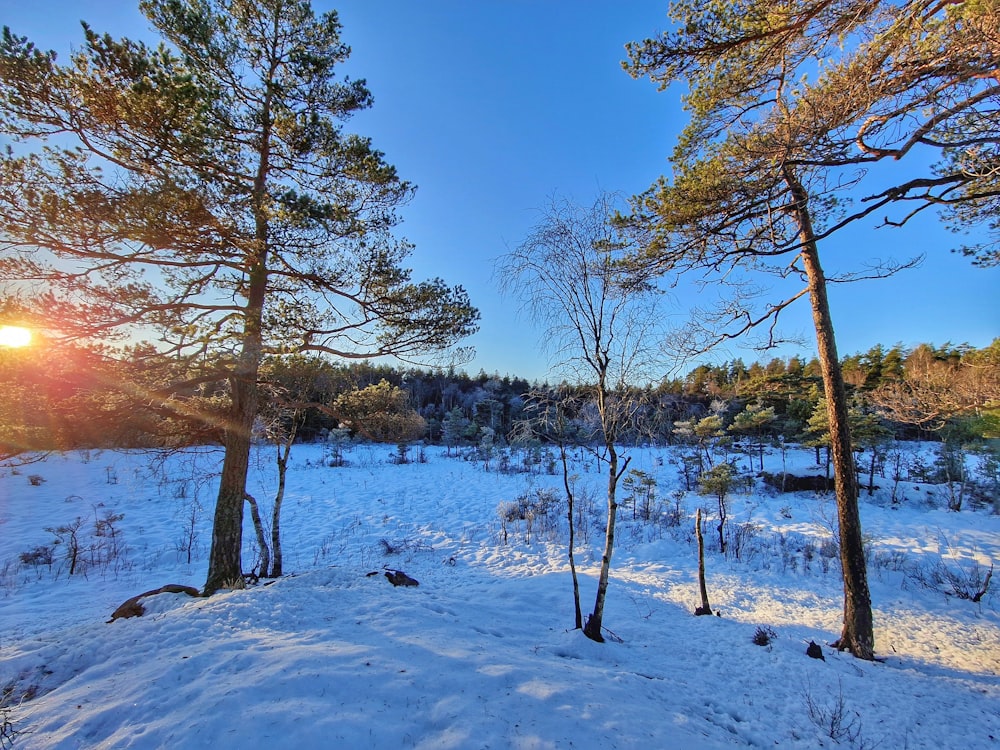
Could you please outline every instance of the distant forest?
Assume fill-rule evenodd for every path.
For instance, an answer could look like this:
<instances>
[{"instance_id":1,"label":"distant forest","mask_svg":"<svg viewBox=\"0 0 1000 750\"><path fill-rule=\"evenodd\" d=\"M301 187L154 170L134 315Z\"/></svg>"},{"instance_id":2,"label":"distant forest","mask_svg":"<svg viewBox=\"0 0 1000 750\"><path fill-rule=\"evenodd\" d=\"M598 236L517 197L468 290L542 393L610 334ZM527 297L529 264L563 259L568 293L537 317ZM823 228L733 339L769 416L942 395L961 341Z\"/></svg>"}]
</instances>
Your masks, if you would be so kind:
<instances>
[{"instance_id":1,"label":"distant forest","mask_svg":"<svg viewBox=\"0 0 1000 750\"><path fill-rule=\"evenodd\" d=\"M535 383L507 374L391 367L364 361L339 365L316 357L288 356L268 361L263 369L259 439L310 441L348 437L400 444L419 441L454 446L553 440L550 414L558 404L578 439L586 440L588 416L587 389L564 383ZM175 446L219 442L226 428L227 384L217 381L202 382L185 372L147 371L141 347L123 361L98 349L27 347L0 351L0 454L9 456L36 450ZM842 358L842 366L852 399L852 433L857 442L921 439L971 443L1000 437L1000 341L980 349L967 345L877 347ZM748 364L739 359L716 365L698 365L684 376L618 390L617 397L634 402L633 418L624 434L626 442L668 444L697 438L698 430L822 446L827 432L819 361L792 357Z\"/></svg>"}]
</instances>

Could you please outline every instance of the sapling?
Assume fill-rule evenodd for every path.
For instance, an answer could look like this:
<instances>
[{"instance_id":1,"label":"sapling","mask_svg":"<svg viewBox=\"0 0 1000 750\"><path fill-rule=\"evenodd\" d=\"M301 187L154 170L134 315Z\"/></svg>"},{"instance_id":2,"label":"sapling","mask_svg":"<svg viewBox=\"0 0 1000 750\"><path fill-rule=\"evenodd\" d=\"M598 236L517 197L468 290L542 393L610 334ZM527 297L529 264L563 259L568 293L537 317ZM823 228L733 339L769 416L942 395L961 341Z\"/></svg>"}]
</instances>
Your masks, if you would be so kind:
<instances>
[{"instance_id":1,"label":"sapling","mask_svg":"<svg viewBox=\"0 0 1000 750\"><path fill-rule=\"evenodd\" d=\"M70 564L69 575L74 575L79 561L80 547L79 529L83 526L82 518L77 517L73 522L56 527L46 527L45 530L56 537L54 544L64 544L65 555Z\"/></svg>"},{"instance_id":2,"label":"sapling","mask_svg":"<svg viewBox=\"0 0 1000 750\"><path fill-rule=\"evenodd\" d=\"M724 531L728 513L727 497L734 485L736 478L732 465L727 463L720 463L703 473L699 480L699 492L704 495L712 495L717 499L719 516L718 531L719 543L721 552L725 555L727 548Z\"/></svg>"}]
</instances>

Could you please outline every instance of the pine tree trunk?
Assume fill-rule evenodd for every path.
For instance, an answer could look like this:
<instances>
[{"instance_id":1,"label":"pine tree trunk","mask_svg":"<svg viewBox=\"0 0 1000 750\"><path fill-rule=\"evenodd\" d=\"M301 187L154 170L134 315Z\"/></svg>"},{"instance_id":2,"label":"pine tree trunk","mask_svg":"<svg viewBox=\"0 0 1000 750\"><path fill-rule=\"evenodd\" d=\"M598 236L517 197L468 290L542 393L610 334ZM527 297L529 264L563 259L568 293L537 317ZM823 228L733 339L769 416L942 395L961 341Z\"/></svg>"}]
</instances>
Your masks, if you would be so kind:
<instances>
[{"instance_id":1,"label":"pine tree trunk","mask_svg":"<svg viewBox=\"0 0 1000 750\"><path fill-rule=\"evenodd\" d=\"M249 276L249 288L244 323L243 344L238 370L231 376L232 400L224 439L225 453L214 520L207 578L203 594L208 596L242 578L242 535L243 515L253 426L258 412L258 392L257 379L263 355L262 336L263 307L267 282L267 273L262 250L258 260Z\"/></svg>"},{"instance_id":2,"label":"pine tree trunk","mask_svg":"<svg viewBox=\"0 0 1000 750\"><path fill-rule=\"evenodd\" d=\"M867 660L874 659L873 621L858 503L858 489L850 438L847 396L838 357L824 274L820 262L808 206L808 195L787 166L784 174L795 201L793 209L799 225L802 248L800 255L808 281L809 293L827 405L830 435L829 455L832 461L838 514L840 549L844 588L844 622L841 637L834 644L836 648L850 650L855 657Z\"/></svg>"},{"instance_id":3,"label":"pine tree trunk","mask_svg":"<svg viewBox=\"0 0 1000 750\"><path fill-rule=\"evenodd\" d=\"M273 120L271 109L274 90L268 87L260 112L260 136L257 153L259 158L253 183L252 200L255 225L252 244L242 250L247 253L246 295L239 361L231 378L232 400L229 422L226 426L225 454L215 517L207 578L203 594L207 596L242 576L242 535L243 509L253 426L258 412L258 376L263 354L263 311L268 288L269 223L267 204L267 182L270 170L270 155Z\"/></svg>"},{"instance_id":4,"label":"pine tree trunk","mask_svg":"<svg viewBox=\"0 0 1000 750\"><path fill-rule=\"evenodd\" d=\"M256 410L255 398L246 392L247 388L234 384L232 412L235 418L226 431L225 442L225 452L214 518L208 573L204 591L205 596L211 595L221 588L229 587L242 576L242 542L243 512L249 463L251 429ZM253 407L246 402L249 398Z\"/></svg>"}]
</instances>

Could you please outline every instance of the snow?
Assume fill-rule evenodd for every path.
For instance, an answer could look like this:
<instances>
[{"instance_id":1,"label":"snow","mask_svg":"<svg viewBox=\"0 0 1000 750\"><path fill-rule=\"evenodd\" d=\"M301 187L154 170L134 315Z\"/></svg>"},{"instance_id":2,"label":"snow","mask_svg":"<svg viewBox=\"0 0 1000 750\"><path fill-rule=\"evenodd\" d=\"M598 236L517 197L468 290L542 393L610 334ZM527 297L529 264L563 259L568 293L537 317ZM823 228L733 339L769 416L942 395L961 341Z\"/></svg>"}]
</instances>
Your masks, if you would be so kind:
<instances>
[{"instance_id":1,"label":"snow","mask_svg":"<svg viewBox=\"0 0 1000 750\"><path fill-rule=\"evenodd\" d=\"M714 499L683 493L681 526L632 520L631 508L622 509L605 619L610 639L598 645L573 629L572 591L565 550L565 520L502 521L497 507L550 487L561 495L561 477L544 473L502 474L430 446L424 463L392 464L392 446L355 445L344 468L325 466L322 445L298 445L293 450L282 522L287 577L203 599L174 593L147 597L144 617L105 622L125 599L171 582L200 587L205 579L219 451L206 449L165 457L143 452L111 451L58 454L17 470L0 469L0 679L17 748L722 748L737 747L994 748L1000 746L1000 614L992 591L978 603L957 598L941 572L968 577L1000 560L1000 517L983 510L946 511L926 500L928 487L903 483L907 502L892 507L886 490L862 499L879 662L863 662L826 646L840 635L842 595L837 558L831 556L833 500L811 493L777 495L761 487L731 495L730 525L752 523L739 559L719 553L711 514L705 526L709 598L722 617L693 617L698 597L693 517L696 506L711 512ZM69 577L62 544L51 565L28 565L19 559L79 516L81 545L110 547L109 535L94 536L94 519L112 520L120 553ZM578 494L594 498L578 552L584 613L592 607L600 558L603 479L592 457L574 462ZM656 477L660 502L672 507L680 483L669 449L630 449L632 466ZM276 482L272 447L256 451L250 490L268 517ZM416 588L392 587L381 573L400 569L421 582ZM788 457L798 473L817 473L811 449ZM248 569L257 553L248 517L244 559ZM809 641L823 645L824 661L805 656ZM758 628L776 636L767 647L752 643ZM765 469L779 471L782 457L774 453ZM191 564L185 551L194 528Z\"/></svg>"}]
</instances>

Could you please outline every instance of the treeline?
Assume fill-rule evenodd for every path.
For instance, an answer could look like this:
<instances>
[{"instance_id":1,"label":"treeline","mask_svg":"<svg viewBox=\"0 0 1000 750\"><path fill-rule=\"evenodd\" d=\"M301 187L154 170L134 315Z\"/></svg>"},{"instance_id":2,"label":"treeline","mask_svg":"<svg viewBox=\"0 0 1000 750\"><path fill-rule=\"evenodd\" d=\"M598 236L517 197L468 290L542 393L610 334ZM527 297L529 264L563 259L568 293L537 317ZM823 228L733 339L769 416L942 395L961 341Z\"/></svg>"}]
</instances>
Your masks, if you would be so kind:
<instances>
[{"instance_id":1,"label":"treeline","mask_svg":"<svg viewBox=\"0 0 1000 750\"><path fill-rule=\"evenodd\" d=\"M339 365L321 358L292 356L268 361L262 371L262 404L258 421L260 436L289 435L304 441L326 439L332 431L386 442L425 441L452 445L513 442L529 432L544 435L545 430L530 427L553 402L563 402L570 421L585 424L589 408L582 390L566 384L533 383L508 375L392 367L364 361ZM167 446L222 441L228 395L225 382L199 380L180 366L176 372L152 371L141 347L114 357L107 351L80 347L0 349L0 449L7 455L36 450ZM875 435L895 438L968 441L1000 437L1000 341L983 348L961 345L875 348L844 357L841 365L851 393L853 432L860 441ZM826 425L819 362L793 357L746 364L739 359L716 365L699 365L683 376L616 394L634 403L633 417L622 437L628 441L670 443L691 437L684 432L710 416L720 429L766 438L822 444Z\"/></svg>"}]
</instances>

